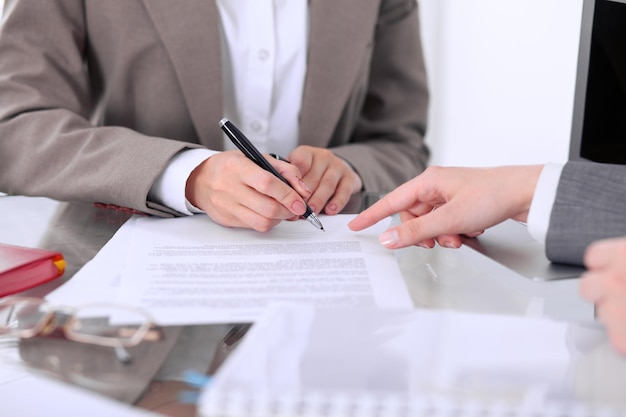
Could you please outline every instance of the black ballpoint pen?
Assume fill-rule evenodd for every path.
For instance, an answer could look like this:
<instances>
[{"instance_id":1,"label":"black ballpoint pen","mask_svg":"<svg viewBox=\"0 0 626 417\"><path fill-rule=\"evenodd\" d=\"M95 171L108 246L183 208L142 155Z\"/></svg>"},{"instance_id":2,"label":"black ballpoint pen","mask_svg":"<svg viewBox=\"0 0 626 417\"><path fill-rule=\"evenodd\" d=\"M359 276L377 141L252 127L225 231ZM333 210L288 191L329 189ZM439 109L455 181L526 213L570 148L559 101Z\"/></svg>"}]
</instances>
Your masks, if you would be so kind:
<instances>
[{"instance_id":1,"label":"black ballpoint pen","mask_svg":"<svg viewBox=\"0 0 626 417\"><path fill-rule=\"evenodd\" d=\"M220 120L219 125L229 138L246 156L260 167L270 172L286 184L292 187L289 183L263 156L258 150L240 130L231 122L226 117ZM306 220L320 230L325 231L321 222L305 201L306 210L303 216Z\"/></svg>"}]
</instances>

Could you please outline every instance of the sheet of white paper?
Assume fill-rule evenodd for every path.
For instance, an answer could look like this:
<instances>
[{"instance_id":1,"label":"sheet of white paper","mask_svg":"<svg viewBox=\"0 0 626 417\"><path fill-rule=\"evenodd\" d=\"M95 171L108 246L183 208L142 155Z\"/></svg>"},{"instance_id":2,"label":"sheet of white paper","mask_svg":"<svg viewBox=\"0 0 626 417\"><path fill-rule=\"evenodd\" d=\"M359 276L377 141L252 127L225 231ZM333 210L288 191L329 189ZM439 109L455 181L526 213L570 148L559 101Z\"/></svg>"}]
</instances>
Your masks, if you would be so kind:
<instances>
[{"instance_id":1,"label":"sheet of white paper","mask_svg":"<svg viewBox=\"0 0 626 417\"><path fill-rule=\"evenodd\" d=\"M383 248L378 242L378 236L387 226L387 221L360 233L351 232L346 225L355 215L321 216L326 232L317 230L305 221L283 222L269 232L261 233L252 230L225 228L214 223L206 216L199 215L173 219L139 218L135 221L128 263L123 275L119 301L143 307L150 311L159 324L170 325L254 321L266 306L273 302L311 303L318 306L340 306L392 308L411 308L412 304L406 288L394 253Z\"/></svg>"},{"instance_id":2,"label":"sheet of white paper","mask_svg":"<svg viewBox=\"0 0 626 417\"><path fill-rule=\"evenodd\" d=\"M49 301L61 305L73 305L93 303L106 301L110 302L117 299L121 280L122 272L125 265L132 236L133 227L136 217L128 220L105 245L92 260L87 263L69 280L46 296Z\"/></svg>"}]
</instances>

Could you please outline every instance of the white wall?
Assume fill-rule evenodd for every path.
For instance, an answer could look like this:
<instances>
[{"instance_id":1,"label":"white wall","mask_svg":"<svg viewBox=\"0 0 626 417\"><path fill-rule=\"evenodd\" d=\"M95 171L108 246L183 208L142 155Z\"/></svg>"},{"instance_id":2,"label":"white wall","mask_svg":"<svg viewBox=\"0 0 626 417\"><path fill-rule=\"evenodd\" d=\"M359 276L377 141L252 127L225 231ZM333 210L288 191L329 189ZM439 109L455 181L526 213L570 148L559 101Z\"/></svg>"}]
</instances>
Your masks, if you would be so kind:
<instances>
[{"instance_id":1,"label":"white wall","mask_svg":"<svg viewBox=\"0 0 626 417\"><path fill-rule=\"evenodd\" d=\"M548 161L561 162L567 160L577 58L582 0L420 0L422 28L432 95L430 126L427 138L433 152L432 164L474 166L544 162Z\"/></svg>"}]
</instances>

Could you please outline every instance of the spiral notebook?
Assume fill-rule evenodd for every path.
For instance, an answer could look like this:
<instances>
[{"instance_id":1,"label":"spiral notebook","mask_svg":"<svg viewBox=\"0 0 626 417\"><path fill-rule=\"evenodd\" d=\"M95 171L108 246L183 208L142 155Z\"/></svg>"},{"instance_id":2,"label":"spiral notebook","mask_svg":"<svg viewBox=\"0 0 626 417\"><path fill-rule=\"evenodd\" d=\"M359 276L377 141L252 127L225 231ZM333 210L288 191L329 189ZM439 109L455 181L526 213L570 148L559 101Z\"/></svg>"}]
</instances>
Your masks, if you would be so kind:
<instances>
[{"instance_id":1,"label":"spiral notebook","mask_svg":"<svg viewBox=\"0 0 626 417\"><path fill-rule=\"evenodd\" d=\"M198 408L201 416L504 416L591 416L601 409L623 408L626 401L620 393L613 398L598 395L608 385L617 387L615 377L626 376L626 370L614 365L610 370L620 375L603 375L593 364L595 352L606 343L604 331L594 324L570 323L536 318L514 317L425 310L402 311L335 309L317 309L305 306L274 306L252 328L201 394ZM599 350L610 357L612 350Z\"/></svg>"}]
</instances>

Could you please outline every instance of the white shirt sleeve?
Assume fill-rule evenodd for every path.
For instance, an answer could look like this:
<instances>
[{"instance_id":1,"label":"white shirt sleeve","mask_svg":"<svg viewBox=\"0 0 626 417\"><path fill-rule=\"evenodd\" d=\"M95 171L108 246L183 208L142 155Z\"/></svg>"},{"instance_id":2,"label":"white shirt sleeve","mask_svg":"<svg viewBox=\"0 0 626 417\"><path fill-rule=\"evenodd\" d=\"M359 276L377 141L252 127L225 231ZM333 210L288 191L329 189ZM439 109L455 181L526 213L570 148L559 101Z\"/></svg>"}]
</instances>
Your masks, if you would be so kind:
<instances>
[{"instance_id":1,"label":"white shirt sleeve","mask_svg":"<svg viewBox=\"0 0 626 417\"><path fill-rule=\"evenodd\" d=\"M149 200L163 205L188 215L203 212L188 202L185 196L186 181L193 170L209 157L219 152L204 149L192 149L179 152L173 157L165 169L153 184L148 195Z\"/></svg>"},{"instance_id":2,"label":"white shirt sleeve","mask_svg":"<svg viewBox=\"0 0 626 417\"><path fill-rule=\"evenodd\" d=\"M535 191L529 212L527 224L528 230L532 237L538 241L544 243L546 239L552 209L556 197L556 193L563 167L563 164L548 163L544 167L540 175Z\"/></svg>"}]
</instances>

